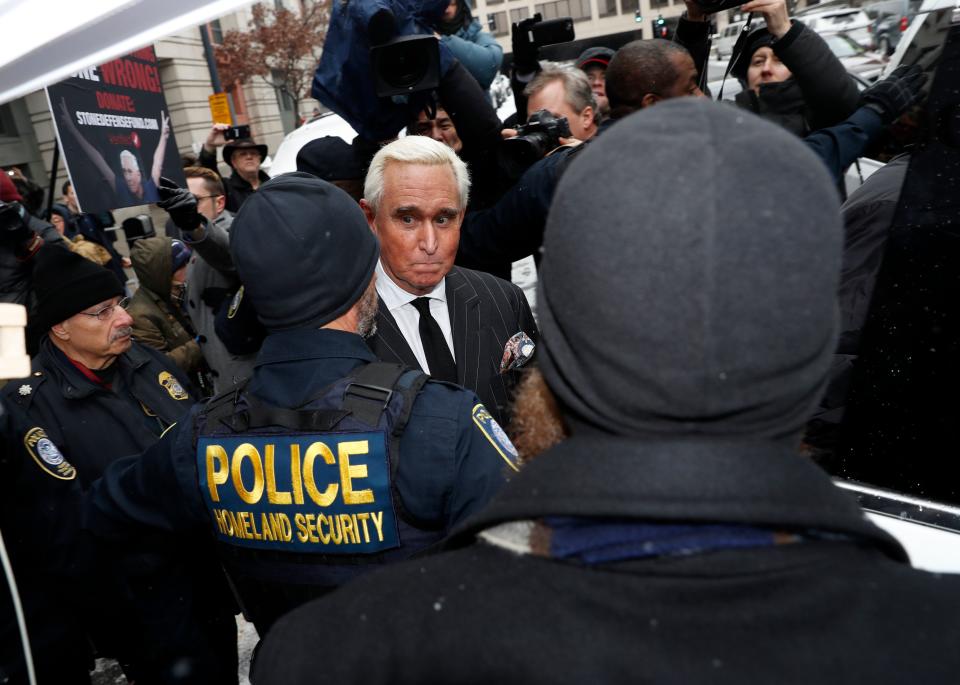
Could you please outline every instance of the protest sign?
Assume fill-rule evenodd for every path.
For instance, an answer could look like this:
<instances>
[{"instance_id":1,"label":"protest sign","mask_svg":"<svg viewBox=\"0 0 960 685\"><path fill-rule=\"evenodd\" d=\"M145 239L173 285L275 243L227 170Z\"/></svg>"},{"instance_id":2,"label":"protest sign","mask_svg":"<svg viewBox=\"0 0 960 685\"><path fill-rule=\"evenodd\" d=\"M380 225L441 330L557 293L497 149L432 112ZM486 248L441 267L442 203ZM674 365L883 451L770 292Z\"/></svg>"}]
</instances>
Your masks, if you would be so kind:
<instances>
[{"instance_id":1,"label":"protest sign","mask_svg":"<svg viewBox=\"0 0 960 685\"><path fill-rule=\"evenodd\" d=\"M178 150L171 129L154 49L147 47L126 56L83 71L47 88L48 99L65 163L82 211L94 213L155 202L159 199L157 188L161 174L185 186Z\"/></svg>"}]
</instances>

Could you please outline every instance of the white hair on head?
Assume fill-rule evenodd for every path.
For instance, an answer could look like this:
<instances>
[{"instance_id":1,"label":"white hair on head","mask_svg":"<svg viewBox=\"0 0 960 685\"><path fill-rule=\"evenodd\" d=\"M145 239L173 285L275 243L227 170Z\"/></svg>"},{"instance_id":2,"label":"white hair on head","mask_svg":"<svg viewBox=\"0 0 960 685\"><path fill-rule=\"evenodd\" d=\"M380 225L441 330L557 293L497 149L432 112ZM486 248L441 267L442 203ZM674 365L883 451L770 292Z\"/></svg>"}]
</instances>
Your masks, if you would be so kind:
<instances>
[{"instance_id":1,"label":"white hair on head","mask_svg":"<svg viewBox=\"0 0 960 685\"><path fill-rule=\"evenodd\" d=\"M128 159L132 161L133 165L139 170L139 162L134 154L128 150L124 149L120 153L121 166L124 159Z\"/></svg>"},{"instance_id":2,"label":"white hair on head","mask_svg":"<svg viewBox=\"0 0 960 685\"><path fill-rule=\"evenodd\" d=\"M450 147L426 136L415 135L399 139L381 148L373 158L364 182L364 198L375 213L378 209L383 196L384 176L385 169L390 162L433 166L448 165L453 173L458 187L461 210L465 208L469 200L470 180L466 165Z\"/></svg>"}]
</instances>

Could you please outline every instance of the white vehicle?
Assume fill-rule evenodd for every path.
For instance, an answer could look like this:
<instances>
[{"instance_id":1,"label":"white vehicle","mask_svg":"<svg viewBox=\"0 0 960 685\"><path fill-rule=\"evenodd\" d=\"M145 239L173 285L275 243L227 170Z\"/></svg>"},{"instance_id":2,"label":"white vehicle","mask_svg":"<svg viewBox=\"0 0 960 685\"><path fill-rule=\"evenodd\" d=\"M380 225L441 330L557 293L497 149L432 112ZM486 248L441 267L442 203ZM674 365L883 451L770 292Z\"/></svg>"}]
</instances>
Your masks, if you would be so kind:
<instances>
[{"instance_id":1,"label":"white vehicle","mask_svg":"<svg viewBox=\"0 0 960 685\"><path fill-rule=\"evenodd\" d=\"M830 35L842 32L858 43L866 48L872 48L873 38L870 32L871 20L864 10L853 8L841 8L820 12L800 15L796 17L814 31L822 35Z\"/></svg>"},{"instance_id":2,"label":"white vehicle","mask_svg":"<svg viewBox=\"0 0 960 685\"><path fill-rule=\"evenodd\" d=\"M262 167L271 177L297 170L296 161L297 154L302 147L312 140L328 136L337 136L349 143L358 135L345 120L332 112L327 112L319 115L288 134L281 143L269 164L265 162Z\"/></svg>"},{"instance_id":3,"label":"white vehicle","mask_svg":"<svg viewBox=\"0 0 960 685\"><path fill-rule=\"evenodd\" d=\"M742 30L746 23L745 21L738 21L729 23L714 39L714 43L716 51L716 55L718 59L724 59L730 56L738 38Z\"/></svg>"}]
</instances>

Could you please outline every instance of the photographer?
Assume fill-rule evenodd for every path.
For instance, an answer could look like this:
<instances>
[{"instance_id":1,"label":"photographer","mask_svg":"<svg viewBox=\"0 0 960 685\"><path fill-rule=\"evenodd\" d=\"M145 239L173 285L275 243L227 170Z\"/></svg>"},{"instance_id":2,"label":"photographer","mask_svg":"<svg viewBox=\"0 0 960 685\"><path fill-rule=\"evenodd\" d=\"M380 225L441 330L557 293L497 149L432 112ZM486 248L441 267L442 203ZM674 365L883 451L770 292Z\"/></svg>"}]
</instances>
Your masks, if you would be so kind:
<instances>
[{"instance_id":1,"label":"photographer","mask_svg":"<svg viewBox=\"0 0 960 685\"><path fill-rule=\"evenodd\" d=\"M0 175L0 302L19 304L29 306L31 287L32 258L44 243L64 245L63 238L52 225L33 216L23 207L21 197L9 176L5 173Z\"/></svg>"},{"instance_id":2,"label":"photographer","mask_svg":"<svg viewBox=\"0 0 960 685\"><path fill-rule=\"evenodd\" d=\"M217 147L223 147L223 161L234 171L228 178L222 179L226 192L226 209L232 213L236 213L248 197L254 193L269 177L260 167L268 152L266 145L256 143L253 138L239 138L228 142L225 137L225 132L232 127L225 124L214 124L201 150L199 157L200 165L219 174L216 153Z\"/></svg>"},{"instance_id":3,"label":"photographer","mask_svg":"<svg viewBox=\"0 0 960 685\"><path fill-rule=\"evenodd\" d=\"M589 80L584 72L574 68L549 65L540 71L524 90L527 101L527 120L535 113L544 109L557 117L563 117L567 119L572 137L584 142L597 133L598 121L598 105Z\"/></svg>"},{"instance_id":4,"label":"photographer","mask_svg":"<svg viewBox=\"0 0 960 685\"><path fill-rule=\"evenodd\" d=\"M480 23L473 18L468 3L463 0L451 0L444 12L443 16L435 27L440 37L441 43L447 46L456 58L470 73L485 91L489 89L499 70L503 57L502 49L493 36L482 29Z\"/></svg>"},{"instance_id":5,"label":"photographer","mask_svg":"<svg viewBox=\"0 0 960 685\"><path fill-rule=\"evenodd\" d=\"M785 0L755 0L740 7L742 12L760 12L766 25L751 31L731 72L745 88L735 98L737 105L773 122L802 137L813 131L839 123L851 115L857 107L859 94L855 83L841 63L819 35L801 23L790 19ZM680 19L676 40L687 48L694 58L699 73L703 73L709 53L709 30L708 17L695 0L686 0L687 16Z\"/></svg>"}]
</instances>

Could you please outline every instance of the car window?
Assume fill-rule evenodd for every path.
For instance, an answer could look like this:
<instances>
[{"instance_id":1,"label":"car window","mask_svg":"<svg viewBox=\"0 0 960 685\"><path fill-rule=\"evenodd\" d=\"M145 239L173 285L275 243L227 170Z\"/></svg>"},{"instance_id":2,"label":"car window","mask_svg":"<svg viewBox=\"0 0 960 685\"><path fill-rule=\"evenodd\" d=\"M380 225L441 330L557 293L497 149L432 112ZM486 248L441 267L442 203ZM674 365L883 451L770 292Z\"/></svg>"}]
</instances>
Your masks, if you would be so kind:
<instances>
[{"instance_id":1,"label":"car window","mask_svg":"<svg viewBox=\"0 0 960 685\"><path fill-rule=\"evenodd\" d=\"M928 73L929 97L920 109L910 112L877 150L894 161L877 172L894 194L886 196L886 211L877 204L858 216L854 204L845 206L848 236L879 240L875 266L867 268L849 245L844 268L864 271L845 271L844 284L852 273L873 273L869 289L855 288L865 299L862 324L844 327L826 404L842 382L843 404L831 407L842 415L834 442L814 457L824 468L840 478L955 506L960 505L960 466L953 454L960 403L960 288L960 171L960 116L957 112L957 75L960 71L960 20L951 9L929 13L917 31L906 34L911 43L894 56L903 56L903 64L919 64Z\"/></svg>"},{"instance_id":2,"label":"car window","mask_svg":"<svg viewBox=\"0 0 960 685\"><path fill-rule=\"evenodd\" d=\"M839 58L843 58L855 56L863 52L863 48L847 37L839 35L828 35L823 37L828 46L833 54Z\"/></svg>"}]
</instances>

